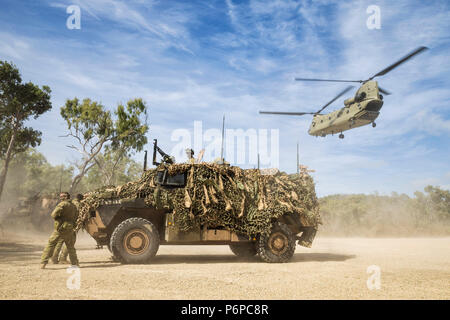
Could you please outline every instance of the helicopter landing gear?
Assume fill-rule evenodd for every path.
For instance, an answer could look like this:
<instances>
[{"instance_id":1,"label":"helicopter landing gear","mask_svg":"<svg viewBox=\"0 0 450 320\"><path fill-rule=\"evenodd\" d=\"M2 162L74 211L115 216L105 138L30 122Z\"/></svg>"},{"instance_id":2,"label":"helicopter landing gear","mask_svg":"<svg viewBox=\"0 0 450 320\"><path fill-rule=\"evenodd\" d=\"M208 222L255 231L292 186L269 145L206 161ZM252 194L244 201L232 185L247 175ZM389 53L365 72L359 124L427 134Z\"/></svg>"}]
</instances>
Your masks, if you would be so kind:
<instances>
[{"instance_id":1,"label":"helicopter landing gear","mask_svg":"<svg viewBox=\"0 0 450 320\"><path fill-rule=\"evenodd\" d=\"M376 123L374 122L372 122L372 127L375 128L376 127Z\"/></svg>"},{"instance_id":2,"label":"helicopter landing gear","mask_svg":"<svg viewBox=\"0 0 450 320\"><path fill-rule=\"evenodd\" d=\"M339 136L340 139L343 139L344 137L345 136L341 133Z\"/></svg>"}]
</instances>

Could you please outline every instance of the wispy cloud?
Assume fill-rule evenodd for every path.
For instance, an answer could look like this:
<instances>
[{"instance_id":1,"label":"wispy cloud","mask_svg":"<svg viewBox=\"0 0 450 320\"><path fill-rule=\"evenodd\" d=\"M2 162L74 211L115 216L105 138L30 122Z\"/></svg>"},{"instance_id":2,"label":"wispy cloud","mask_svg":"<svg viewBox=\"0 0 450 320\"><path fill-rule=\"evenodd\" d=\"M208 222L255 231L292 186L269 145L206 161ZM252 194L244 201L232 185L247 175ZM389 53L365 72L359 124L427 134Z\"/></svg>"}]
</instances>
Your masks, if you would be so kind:
<instances>
[{"instance_id":1,"label":"wispy cloud","mask_svg":"<svg viewBox=\"0 0 450 320\"><path fill-rule=\"evenodd\" d=\"M22 28L10 28L18 23L0 11L0 59L14 60L26 78L40 84L49 84L53 91L54 110L35 124L45 133L41 150L55 163L62 161L59 150L64 149L65 141L57 138L64 129L57 111L67 97L90 97L111 107L132 97L142 97L148 102L151 124L150 135L159 139L169 151L174 144L169 135L176 128L192 129L194 120L202 120L205 128L219 127L222 114L227 114L227 128L280 128L280 169L295 172L296 142L300 142L300 161L317 170L315 174L319 194L354 192L392 191L412 193L419 184L411 181L425 181L429 178L448 186L448 180L440 179L442 172L448 172L449 138L450 61L448 57L449 43L449 4L445 1L437 1L432 5L416 1L378 1L382 16L382 27L379 31L366 29L366 9L371 1L249 1L245 2L229 0L210 2L155 1L53 0L41 6L47 20L38 20L36 12L23 18ZM343 88L341 84L302 83L293 81L294 76L362 79L374 74L419 45L427 45L432 49L379 79L380 84L394 94L387 96L375 129L368 126L349 131L343 141L330 136L324 139L307 136L310 117L282 117L257 115L258 110L315 111ZM65 6L76 4L82 8L82 29L76 32L65 30ZM342 105L344 97L328 108L332 110Z\"/></svg>"}]
</instances>

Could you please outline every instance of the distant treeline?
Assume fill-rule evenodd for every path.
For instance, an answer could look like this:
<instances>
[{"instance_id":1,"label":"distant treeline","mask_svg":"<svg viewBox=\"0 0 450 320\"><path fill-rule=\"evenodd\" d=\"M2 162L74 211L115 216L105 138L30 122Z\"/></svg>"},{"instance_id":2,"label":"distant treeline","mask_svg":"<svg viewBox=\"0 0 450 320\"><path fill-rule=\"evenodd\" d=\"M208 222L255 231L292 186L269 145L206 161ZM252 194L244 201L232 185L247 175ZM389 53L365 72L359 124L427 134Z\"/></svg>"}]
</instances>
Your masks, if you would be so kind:
<instances>
[{"instance_id":1,"label":"distant treeline","mask_svg":"<svg viewBox=\"0 0 450 320\"><path fill-rule=\"evenodd\" d=\"M321 213L323 224L320 230L320 235L341 236L427 236L434 235L439 236L450 235L450 191L428 185L423 192L416 191L413 198L403 194L393 193L389 196L356 194L357 195L333 195L320 198Z\"/></svg>"},{"instance_id":2,"label":"distant treeline","mask_svg":"<svg viewBox=\"0 0 450 320\"><path fill-rule=\"evenodd\" d=\"M3 196L0 202L0 209L4 209L15 205L21 199L39 196L50 195L56 195L61 191L69 191L77 167L73 164L59 165L55 166L48 162L44 155L32 148L27 149L29 150L16 155L11 162L9 173L6 181L6 185ZM105 185L121 185L140 178L143 168L141 163L138 163L126 155L110 152L108 153L100 153L96 158L96 163L81 180L74 193L82 193L96 189Z\"/></svg>"},{"instance_id":3,"label":"distant treeline","mask_svg":"<svg viewBox=\"0 0 450 320\"><path fill-rule=\"evenodd\" d=\"M416 191L413 198L403 194L392 193L390 196L357 194L351 195L333 195L320 198L320 208L323 224L320 228L320 236L411 236L450 235L450 191L428 185L423 192ZM15 156L11 164L4 195L0 204L0 210L16 205L20 199L32 197L38 195L55 195L60 191L69 189L77 167L73 164L52 166L44 156L33 148L28 150ZM121 185L139 178L142 173L142 164L135 161L126 155L111 152L99 154L96 159L97 163L83 178L75 191L82 193L107 185Z\"/></svg>"}]
</instances>

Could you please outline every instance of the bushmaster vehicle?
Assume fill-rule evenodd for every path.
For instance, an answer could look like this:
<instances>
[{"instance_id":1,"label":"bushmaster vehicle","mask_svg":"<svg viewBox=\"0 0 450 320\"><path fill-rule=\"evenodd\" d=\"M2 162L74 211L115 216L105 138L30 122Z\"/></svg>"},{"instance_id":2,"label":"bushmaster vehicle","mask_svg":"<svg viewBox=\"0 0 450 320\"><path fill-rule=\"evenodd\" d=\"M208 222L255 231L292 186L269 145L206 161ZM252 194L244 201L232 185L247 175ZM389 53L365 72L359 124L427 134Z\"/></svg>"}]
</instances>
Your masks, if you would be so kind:
<instances>
[{"instance_id":1,"label":"bushmaster vehicle","mask_svg":"<svg viewBox=\"0 0 450 320\"><path fill-rule=\"evenodd\" d=\"M319 110L315 112L284 112L260 111L261 114L295 115L300 116L309 114L314 115L308 133L313 136L320 136L324 137L329 134L333 134L340 133L338 138L344 139L342 132L348 130L372 123L372 127L376 127L375 119L379 116L383 103L383 96L380 94L390 95L390 92L378 86L378 82L372 79L386 74L401 64L418 54L429 48L421 46L396 62L366 80L346 80L324 79L294 78L298 81L342 82L352 82L361 83L360 87L356 92L355 96L344 100L344 107L331 113L321 114L322 111L347 92L354 87L350 85Z\"/></svg>"},{"instance_id":2,"label":"bushmaster vehicle","mask_svg":"<svg viewBox=\"0 0 450 320\"><path fill-rule=\"evenodd\" d=\"M175 164L173 159L162 151L154 141L153 163L158 167L144 171L142 179L117 187L108 187L86 194L81 206L78 227L84 227L99 245L106 245L116 259L124 263L147 263L156 255L159 245L228 245L233 253L238 256L258 256L265 262L287 262L293 256L297 242L303 246L310 247L320 223L319 208L312 179L305 170L291 176L274 170L271 174L266 174L257 169L245 170L227 165L211 163L187 163ZM156 150L163 156L162 163L156 163Z\"/></svg>"}]
</instances>

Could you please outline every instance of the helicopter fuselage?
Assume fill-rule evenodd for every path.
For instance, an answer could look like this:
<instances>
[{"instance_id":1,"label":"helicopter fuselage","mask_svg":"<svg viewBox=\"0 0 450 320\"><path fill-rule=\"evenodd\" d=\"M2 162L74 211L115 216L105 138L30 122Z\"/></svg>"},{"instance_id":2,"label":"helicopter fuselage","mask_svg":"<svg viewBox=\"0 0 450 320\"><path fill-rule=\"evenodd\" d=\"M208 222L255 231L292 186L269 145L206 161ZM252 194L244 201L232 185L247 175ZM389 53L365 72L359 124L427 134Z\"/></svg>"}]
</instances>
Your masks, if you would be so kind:
<instances>
[{"instance_id":1,"label":"helicopter fuselage","mask_svg":"<svg viewBox=\"0 0 450 320\"><path fill-rule=\"evenodd\" d=\"M356 93L355 96L344 101L344 107L328 114L315 114L308 132L311 136L325 136L329 134L335 134L358 127L373 123L378 116L380 112L379 112L383 104L382 97L379 92L377 81L371 80L363 83Z\"/></svg>"}]
</instances>

